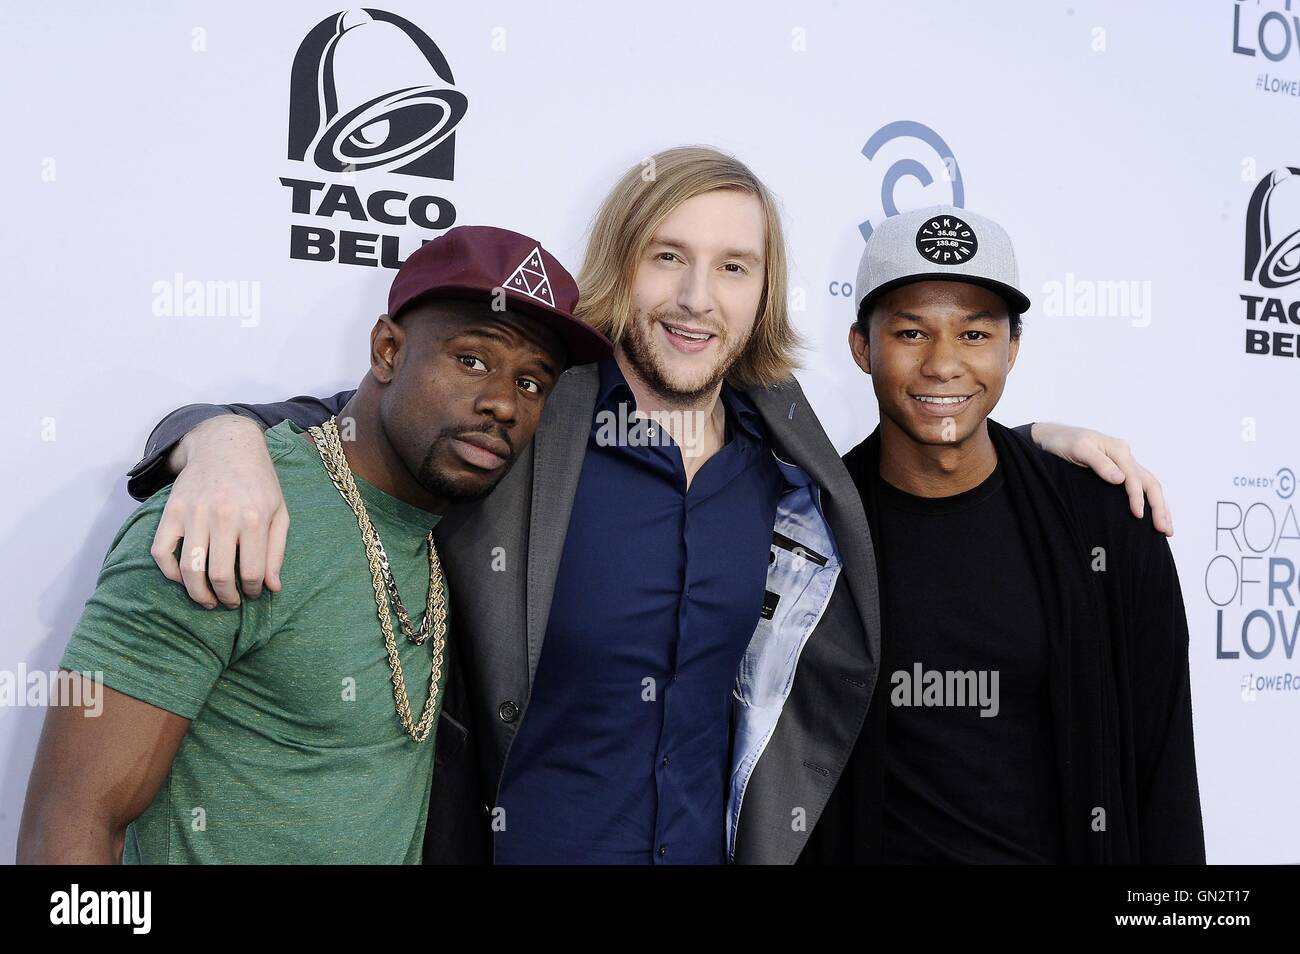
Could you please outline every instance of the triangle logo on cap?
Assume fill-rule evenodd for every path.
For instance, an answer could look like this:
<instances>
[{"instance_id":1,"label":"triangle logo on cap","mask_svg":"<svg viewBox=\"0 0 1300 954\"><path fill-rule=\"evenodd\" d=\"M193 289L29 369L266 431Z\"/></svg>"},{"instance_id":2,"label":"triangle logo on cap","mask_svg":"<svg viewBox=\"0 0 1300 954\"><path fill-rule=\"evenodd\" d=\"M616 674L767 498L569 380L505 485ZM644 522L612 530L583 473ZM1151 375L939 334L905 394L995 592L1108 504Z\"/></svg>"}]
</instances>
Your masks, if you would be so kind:
<instances>
[{"instance_id":1,"label":"triangle logo on cap","mask_svg":"<svg viewBox=\"0 0 1300 954\"><path fill-rule=\"evenodd\" d=\"M539 245L519 264L502 286L542 302L554 308L555 306L550 284L540 253Z\"/></svg>"}]
</instances>

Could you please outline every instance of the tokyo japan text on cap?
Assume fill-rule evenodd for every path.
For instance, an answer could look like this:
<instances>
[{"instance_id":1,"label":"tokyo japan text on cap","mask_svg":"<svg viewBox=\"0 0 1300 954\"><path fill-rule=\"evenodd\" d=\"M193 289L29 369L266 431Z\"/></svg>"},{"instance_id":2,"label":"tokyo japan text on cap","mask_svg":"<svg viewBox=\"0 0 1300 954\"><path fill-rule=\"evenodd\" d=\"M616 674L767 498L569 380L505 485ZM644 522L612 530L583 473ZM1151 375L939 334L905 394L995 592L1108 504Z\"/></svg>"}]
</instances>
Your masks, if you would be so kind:
<instances>
[{"instance_id":1,"label":"tokyo japan text on cap","mask_svg":"<svg viewBox=\"0 0 1300 954\"><path fill-rule=\"evenodd\" d=\"M860 262L856 283L857 315L862 315L864 302L869 309L880 296L899 286L925 280L955 280L981 285L1001 295L1015 314L1022 314L1030 308L1030 301L1020 288L1018 268L1011 240L1005 230L995 222L972 211L951 206L938 206L890 216L876 227L868 240Z\"/></svg>"}]
</instances>

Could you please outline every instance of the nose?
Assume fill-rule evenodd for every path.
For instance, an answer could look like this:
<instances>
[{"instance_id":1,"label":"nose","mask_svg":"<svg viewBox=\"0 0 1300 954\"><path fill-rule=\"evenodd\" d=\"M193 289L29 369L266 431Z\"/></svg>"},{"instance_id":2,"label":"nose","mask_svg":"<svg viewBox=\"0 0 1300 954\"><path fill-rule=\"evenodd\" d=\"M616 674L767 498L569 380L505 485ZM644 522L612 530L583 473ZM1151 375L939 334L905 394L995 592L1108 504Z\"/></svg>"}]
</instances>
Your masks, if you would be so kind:
<instances>
[{"instance_id":1,"label":"nose","mask_svg":"<svg viewBox=\"0 0 1300 954\"><path fill-rule=\"evenodd\" d=\"M483 386L476 396L474 407L476 414L489 417L504 428L514 427L518 416L520 395L512 375L505 373L496 373L486 377L483 382Z\"/></svg>"},{"instance_id":2,"label":"nose","mask_svg":"<svg viewBox=\"0 0 1300 954\"><path fill-rule=\"evenodd\" d=\"M920 369L922 375L940 382L946 382L961 375L963 371L963 366L959 356L957 343L941 337L934 340L927 350Z\"/></svg>"},{"instance_id":3,"label":"nose","mask_svg":"<svg viewBox=\"0 0 1300 954\"><path fill-rule=\"evenodd\" d=\"M692 265L683 271L678 289L677 304L680 310L690 315L699 316L709 316L713 312L714 304L710 280L710 271L707 267Z\"/></svg>"}]
</instances>

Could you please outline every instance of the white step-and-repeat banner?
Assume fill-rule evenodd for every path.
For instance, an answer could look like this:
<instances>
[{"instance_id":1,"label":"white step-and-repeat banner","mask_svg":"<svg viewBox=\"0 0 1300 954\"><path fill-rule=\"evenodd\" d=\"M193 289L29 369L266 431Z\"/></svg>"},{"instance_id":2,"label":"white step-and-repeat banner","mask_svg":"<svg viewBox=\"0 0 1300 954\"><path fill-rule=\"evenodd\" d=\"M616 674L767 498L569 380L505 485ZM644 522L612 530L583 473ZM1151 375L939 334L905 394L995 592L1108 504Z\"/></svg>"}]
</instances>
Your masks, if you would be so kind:
<instances>
[{"instance_id":1,"label":"white step-and-repeat banner","mask_svg":"<svg viewBox=\"0 0 1300 954\"><path fill-rule=\"evenodd\" d=\"M347 12L328 2L6 4L0 15L5 228L0 233L5 330L0 592L0 861L10 861L43 710L40 675L54 668L114 532L132 506L122 480L157 417L189 401L262 400L351 386L366 370L366 337L399 260L452 223L501 225L537 236L574 268L597 200L626 167L671 144L710 143L745 159L782 199L792 255L792 307L810 347L800 378L837 447L846 451L876 426L873 393L845 347L857 258L873 226L897 211L948 201L998 218L1014 236L1033 308L998 420L1067 420L1126 437L1163 482L1175 513L1174 547L1190 621L1196 740L1209 856L1213 862L1298 862L1300 549L1294 477L1300 466L1300 10L1281 0L856 3L399 3ZM387 141L384 162L343 164L352 149Z\"/></svg>"}]
</instances>

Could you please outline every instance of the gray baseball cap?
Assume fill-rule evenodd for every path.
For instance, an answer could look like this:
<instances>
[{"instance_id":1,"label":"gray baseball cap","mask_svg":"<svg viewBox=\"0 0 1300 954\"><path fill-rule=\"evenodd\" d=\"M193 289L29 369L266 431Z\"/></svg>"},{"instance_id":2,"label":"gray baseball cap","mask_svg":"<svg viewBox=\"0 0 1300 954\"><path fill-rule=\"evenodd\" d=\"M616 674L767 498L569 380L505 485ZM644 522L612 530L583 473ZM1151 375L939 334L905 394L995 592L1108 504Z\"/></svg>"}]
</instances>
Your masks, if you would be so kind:
<instances>
[{"instance_id":1,"label":"gray baseball cap","mask_svg":"<svg viewBox=\"0 0 1300 954\"><path fill-rule=\"evenodd\" d=\"M1003 228L988 218L968 210L942 205L891 216L874 229L862 254L856 282L857 314L862 316L864 301L870 307L882 295L893 289L913 282L929 280L948 280L968 282L986 287L1002 296L1015 313L1022 314L1030 309L1030 300L1020 289L1018 268L1011 240Z\"/></svg>"}]
</instances>

